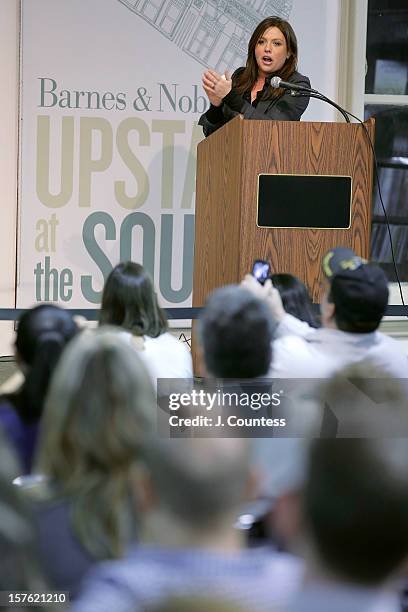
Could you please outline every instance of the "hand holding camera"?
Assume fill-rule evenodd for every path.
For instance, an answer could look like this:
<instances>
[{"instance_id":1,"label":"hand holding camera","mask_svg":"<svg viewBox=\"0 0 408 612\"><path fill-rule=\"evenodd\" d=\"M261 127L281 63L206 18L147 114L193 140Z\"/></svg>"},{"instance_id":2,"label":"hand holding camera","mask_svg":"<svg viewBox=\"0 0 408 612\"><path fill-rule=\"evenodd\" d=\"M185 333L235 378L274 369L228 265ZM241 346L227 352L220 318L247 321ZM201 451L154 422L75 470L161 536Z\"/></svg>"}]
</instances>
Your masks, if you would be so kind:
<instances>
[{"instance_id":1,"label":"hand holding camera","mask_svg":"<svg viewBox=\"0 0 408 612\"><path fill-rule=\"evenodd\" d=\"M260 299L267 301L269 308L274 319L278 324L287 313L284 309L279 291L274 287L270 278L269 279L270 269L269 263L262 260L256 260L253 267L252 274L247 274L241 284L241 286L245 288L255 295Z\"/></svg>"}]
</instances>

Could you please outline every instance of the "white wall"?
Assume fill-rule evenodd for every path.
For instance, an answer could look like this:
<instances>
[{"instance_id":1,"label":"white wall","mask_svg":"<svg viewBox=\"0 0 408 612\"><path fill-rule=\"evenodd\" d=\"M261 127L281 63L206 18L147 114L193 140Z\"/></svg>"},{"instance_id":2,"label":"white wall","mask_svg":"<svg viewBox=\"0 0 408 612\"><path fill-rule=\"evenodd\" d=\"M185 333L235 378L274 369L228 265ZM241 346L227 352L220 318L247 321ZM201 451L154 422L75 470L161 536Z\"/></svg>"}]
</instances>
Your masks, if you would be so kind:
<instances>
[{"instance_id":1,"label":"white wall","mask_svg":"<svg viewBox=\"0 0 408 612\"><path fill-rule=\"evenodd\" d=\"M313 0L313 8L319 16L319 22L313 23L310 14L310 7L311 3L304 0L295 0L293 6L290 20L298 38L299 48L299 71L310 78L312 87L333 100L338 102L338 83L340 70L339 59L342 7L342 0ZM301 120L310 121L337 121L337 112L333 107L318 100L311 99L307 110Z\"/></svg>"},{"instance_id":2,"label":"white wall","mask_svg":"<svg viewBox=\"0 0 408 612\"><path fill-rule=\"evenodd\" d=\"M2 94L0 98L0 188L1 200L0 245L0 308L14 308L14 294L16 255L17 182L18 134L18 92L19 88L18 71L19 61L18 52L19 30L19 0L1 0L0 5L0 81L2 85ZM0 322L0 355L12 355L11 341L13 334L13 323L7 322Z\"/></svg>"}]
</instances>

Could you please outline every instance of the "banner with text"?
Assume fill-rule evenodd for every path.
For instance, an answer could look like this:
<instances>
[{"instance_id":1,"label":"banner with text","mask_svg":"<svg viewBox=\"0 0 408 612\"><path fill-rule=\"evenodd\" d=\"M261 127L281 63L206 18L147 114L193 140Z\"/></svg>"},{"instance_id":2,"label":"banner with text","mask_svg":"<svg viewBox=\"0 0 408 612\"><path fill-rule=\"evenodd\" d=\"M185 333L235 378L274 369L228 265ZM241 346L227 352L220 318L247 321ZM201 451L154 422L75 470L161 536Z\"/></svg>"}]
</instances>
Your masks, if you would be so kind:
<instances>
[{"instance_id":1,"label":"banner with text","mask_svg":"<svg viewBox=\"0 0 408 612\"><path fill-rule=\"evenodd\" d=\"M256 24L272 11L290 19L293 1L260 2L201 0L37 0L22 0L21 144L17 306L23 308L40 301L56 301L71 308L94 308L100 302L104 279L119 261L132 259L143 264L153 275L162 306L189 306L191 302L193 261L196 146L203 136L197 119L207 108L208 102L201 88L201 74L206 65L223 73L245 63L247 43Z\"/></svg>"}]
</instances>

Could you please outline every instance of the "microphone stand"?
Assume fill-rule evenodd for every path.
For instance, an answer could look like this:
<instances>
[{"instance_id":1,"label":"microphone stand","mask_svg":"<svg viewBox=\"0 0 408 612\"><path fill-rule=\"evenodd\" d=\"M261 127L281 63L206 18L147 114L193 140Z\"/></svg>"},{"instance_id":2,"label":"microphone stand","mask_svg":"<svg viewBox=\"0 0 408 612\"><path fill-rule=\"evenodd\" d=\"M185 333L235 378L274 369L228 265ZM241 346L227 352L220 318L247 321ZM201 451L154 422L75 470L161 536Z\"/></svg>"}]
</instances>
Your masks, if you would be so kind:
<instances>
[{"instance_id":1,"label":"microphone stand","mask_svg":"<svg viewBox=\"0 0 408 612\"><path fill-rule=\"evenodd\" d=\"M347 123L350 123L350 119L347 111L341 107L336 103L322 94L316 91L310 91L306 89L304 92L295 90L290 90L290 95L297 97L308 97L318 99L327 103L331 105L337 109L342 115L345 119Z\"/></svg>"}]
</instances>

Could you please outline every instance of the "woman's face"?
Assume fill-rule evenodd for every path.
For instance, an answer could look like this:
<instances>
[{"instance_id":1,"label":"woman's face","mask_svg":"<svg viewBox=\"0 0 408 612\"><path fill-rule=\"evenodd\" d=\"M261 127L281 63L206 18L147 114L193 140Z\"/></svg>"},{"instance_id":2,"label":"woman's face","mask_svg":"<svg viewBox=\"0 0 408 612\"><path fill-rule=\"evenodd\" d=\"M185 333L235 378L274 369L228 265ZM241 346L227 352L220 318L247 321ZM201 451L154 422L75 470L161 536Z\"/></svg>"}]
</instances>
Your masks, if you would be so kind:
<instances>
[{"instance_id":1,"label":"woman's face","mask_svg":"<svg viewBox=\"0 0 408 612\"><path fill-rule=\"evenodd\" d=\"M270 27L262 34L257 43L255 49L255 57L258 67L258 76L267 77L273 73L277 72L284 66L288 53L285 37L279 28L275 27Z\"/></svg>"}]
</instances>

